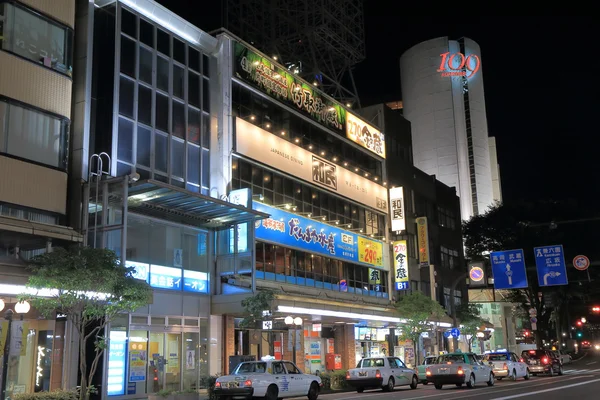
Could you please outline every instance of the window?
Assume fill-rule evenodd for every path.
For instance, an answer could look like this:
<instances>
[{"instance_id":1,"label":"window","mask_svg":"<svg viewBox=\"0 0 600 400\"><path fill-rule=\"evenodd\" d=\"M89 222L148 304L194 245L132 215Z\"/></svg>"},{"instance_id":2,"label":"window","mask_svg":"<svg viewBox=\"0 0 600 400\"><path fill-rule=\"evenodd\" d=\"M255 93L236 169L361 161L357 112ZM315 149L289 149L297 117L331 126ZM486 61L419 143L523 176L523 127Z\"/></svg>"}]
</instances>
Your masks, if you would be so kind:
<instances>
[{"instance_id":1,"label":"window","mask_svg":"<svg viewBox=\"0 0 600 400\"><path fill-rule=\"evenodd\" d=\"M69 123L67 119L63 119L38 111L23 107L0 99L0 152L54 167L66 170L68 153L68 133Z\"/></svg>"},{"instance_id":2,"label":"window","mask_svg":"<svg viewBox=\"0 0 600 400\"><path fill-rule=\"evenodd\" d=\"M27 8L11 4L5 3L0 5L0 15L4 20L0 22L0 44L2 49L70 76L72 75L72 50L73 34L72 30L31 11Z\"/></svg>"},{"instance_id":3,"label":"window","mask_svg":"<svg viewBox=\"0 0 600 400\"><path fill-rule=\"evenodd\" d=\"M440 262L441 260L442 267L450 269L456 269L459 265L459 254L457 250L449 249L441 245L440 251L441 257Z\"/></svg>"},{"instance_id":4,"label":"window","mask_svg":"<svg viewBox=\"0 0 600 400\"><path fill-rule=\"evenodd\" d=\"M440 226L448 228L453 230L456 229L456 214L451 210L438 206L438 223Z\"/></svg>"}]
</instances>

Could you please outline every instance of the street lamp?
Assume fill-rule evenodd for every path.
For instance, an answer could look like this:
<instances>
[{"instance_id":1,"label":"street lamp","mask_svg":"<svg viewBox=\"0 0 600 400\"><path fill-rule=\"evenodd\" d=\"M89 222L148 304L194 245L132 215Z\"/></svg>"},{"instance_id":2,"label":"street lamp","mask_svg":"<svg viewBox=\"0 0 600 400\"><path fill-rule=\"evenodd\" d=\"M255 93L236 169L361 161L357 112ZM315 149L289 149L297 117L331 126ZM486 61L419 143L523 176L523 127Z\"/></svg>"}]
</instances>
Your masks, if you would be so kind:
<instances>
[{"instance_id":1,"label":"street lamp","mask_svg":"<svg viewBox=\"0 0 600 400\"><path fill-rule=\"evenodd\" d=\"M22 321L24 316L31 308L30 304L26 301L21 301L15 304L15 311L7 309L4 317L8 323L7 324L7 330L5 344L3 351L2 385L0 392L0 400L5 400L6 398L7 374L8 370L11 335L12 321L14 312L20 315L20 320ZM5 302L0 299L0 312L5 308Z\"/></svg>"},{"instance_id":2,"label":"street lamp","mask_svg":"<svg viewBox=\"0 0 600 400\"><path fill-rule=\"evenodd\" d=\"M587 321L588 320L584 317L582 317L581 320L582 323L586 323Z\"/></svg>"},{"instance_id":3,"label":"street lamp","mask_svg":"<svg viewBox=\"0 0 600 400\"><path fill-rule=\"evenodd\" d=\"M292 328L293 326L293 334L292 338L293 346L293 363L296 364L296 339L297 331L298 327L302 325L303 321L302 318L298 317L292 318L294 317L288 316L284 319L285 324L289 326L288 327Z\"/></svg>"}]
</instances>

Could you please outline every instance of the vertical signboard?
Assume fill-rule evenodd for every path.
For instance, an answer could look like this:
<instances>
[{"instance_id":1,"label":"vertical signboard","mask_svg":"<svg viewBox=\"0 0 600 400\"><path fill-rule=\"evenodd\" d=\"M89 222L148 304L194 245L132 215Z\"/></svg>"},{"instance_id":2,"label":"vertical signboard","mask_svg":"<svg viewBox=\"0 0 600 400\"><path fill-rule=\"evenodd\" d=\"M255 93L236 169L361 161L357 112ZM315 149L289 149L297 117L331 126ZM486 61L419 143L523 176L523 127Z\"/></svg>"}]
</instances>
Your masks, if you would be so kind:
<instances>
[{"instance_id":1,"label":"vertical signboard","mask_svg":"<svg viewBox=\"0 0 600 400\"><path fill-rule=\"evenodd\" d=\"M377 269L373 268L369 268L369 284L372 285L374 291L381 291L381 271Z\"/></svg>"},{"instance_id":2,"label":"vertical signboard","mask_svg":"<svg viewBox=\"0 0 600 400\"><path fill-rule=\"evenodd\" d=\"M393 244L394 264L394 268L395 290L405 290L409 289L409 271L408 266L407 243L406 239L399 241L395 241Z\"/></svg>"},{"instance_id":3,"label":"vertical signboard","mask_svg":"<svg viewBox=\"0 0 600 400\"><path fill-rule=\"evenodd\" d=\"M428 231L427 217L420 217L416 219L417 227L417 236L419 251L419 263L421 267L428 267L430 263Z\"/></svg>"},{"instance_id":4,"label":"vertical signboard","mask_svg":"<svg viewBox=\"0 0 600 400\"><path fill-rule=\"evenodd\" d=\"M392 231L398 232L402 231L406 229L405 213L404 204L403 187L396 188L389 189L390 204L391 226Z\"/></svg>"}]
</instances>

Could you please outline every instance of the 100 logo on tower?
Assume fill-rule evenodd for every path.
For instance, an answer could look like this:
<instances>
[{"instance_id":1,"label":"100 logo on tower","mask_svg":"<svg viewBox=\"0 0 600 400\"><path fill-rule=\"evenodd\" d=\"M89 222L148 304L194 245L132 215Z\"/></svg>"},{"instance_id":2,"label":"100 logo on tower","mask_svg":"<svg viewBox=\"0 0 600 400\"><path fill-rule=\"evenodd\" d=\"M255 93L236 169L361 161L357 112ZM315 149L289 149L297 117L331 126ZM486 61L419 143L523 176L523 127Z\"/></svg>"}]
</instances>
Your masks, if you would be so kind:
<instances>
[{"instance_id":1,"label":"100 logo on tower","mask_svg":"<svg viewBox=\"0 0 600 400\"><path fill-rule=\"evenodd\" d=\"M472 77L480 68L481 63L480 59L477 55L473 54L466 56L462 53L458 52L454 53L447 52L440 54L441 60L438 70L443 77L450 76L462 76L468 78Z\"/></svg>"}]
</instances>

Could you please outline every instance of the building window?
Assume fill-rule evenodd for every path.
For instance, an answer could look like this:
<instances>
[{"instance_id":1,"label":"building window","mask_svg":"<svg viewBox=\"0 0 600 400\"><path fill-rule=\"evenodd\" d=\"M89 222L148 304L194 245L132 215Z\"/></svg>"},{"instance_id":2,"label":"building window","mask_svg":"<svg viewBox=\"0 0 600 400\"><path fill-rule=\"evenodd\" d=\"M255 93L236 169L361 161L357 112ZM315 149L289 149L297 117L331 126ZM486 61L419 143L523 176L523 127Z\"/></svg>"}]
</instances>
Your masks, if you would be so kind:
<instances>
[{"instance_id":1,"label":"building window","mask_svg":"<svg viewBox=\"0 0 600 400\"><path fill-rule=\"evenodd\" d=\"M341 229L352 230L358 233L380 237L384 236L384 216L359 205L352 203L318 188L305 184L283 175L266 169L239 158L232 158L232 189L250 188L256 200L260 195L263 203L276 206L287 205L292 212L312 218L317 218L335 225Z\"/></svg>"},{"instance_id":2,"label":"building window","mask_svg":"<svg viewBox=\"0 0 600 400\"><path fill-rule=\"evenodd\" d=\"M445 227L454 230L456 229L456 214L452 211L448 209L438 206L437 211L438 209L438 223L441 227Z\"/></svg>"},{"instance_id":3,"label":"building window","mask_svg":"<svg viewBox=\"0 0 600 400\"><path fill-rule=\"evenodd\" d=\"M118 79L119 89L119 107L117 170L118 174L128 173L134 166L140 175L205 194L209 192L209 154L210 136L209 93L210 81L204 72L209 70L202 64L210 62L210 58L172 35L122 7L120 74Z\"/></svg>"},{"instance_id":4,"label":"building window","mask_svg":"<svg viewBox=\"0 0 600 400\"><path fill-rule=\"evenodd\" d=\"M59 118L52 115L18 105L6 100L0 100L0 152L64 170L67 168L68 146L68 133L69 123L66 118Z\"/></svg>"},{"instance_id":5,"label":"building window","mask_svg":"<svg viewBox=\"0 0 600 400\"><path fill-rule=\"evenodd\" d=\"M72 76L72 49L73 33L71 29L40 15L27 8L13 4L5 3L0 5L0 44L2 49L67 75Z\"/></svg>"},{"instance_id":6,"label":"building window","mask_svg":"<svg viewBox=\"0 0 600 400\"><path fill-rule=\"evenodd\" d=\"M349 293L368 296L388 298L387 290L388 272L376 270L380 272L379 281L374 281L370 273L373 269L289 248L256 241L256 277L260 279Z\"/></svg>"},{"instance_id":7,"label":"building window","mask_svg":"<svg viewBox=\"0 0 600 400\"><path fill-rule=\"evenodd\" d=\"M448 249L442 245L440 253L442 258L440 259L442 267L450 269L456 269L459 265L459 255L457 250Z\"/></svg>"}]
</instances>

